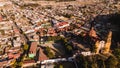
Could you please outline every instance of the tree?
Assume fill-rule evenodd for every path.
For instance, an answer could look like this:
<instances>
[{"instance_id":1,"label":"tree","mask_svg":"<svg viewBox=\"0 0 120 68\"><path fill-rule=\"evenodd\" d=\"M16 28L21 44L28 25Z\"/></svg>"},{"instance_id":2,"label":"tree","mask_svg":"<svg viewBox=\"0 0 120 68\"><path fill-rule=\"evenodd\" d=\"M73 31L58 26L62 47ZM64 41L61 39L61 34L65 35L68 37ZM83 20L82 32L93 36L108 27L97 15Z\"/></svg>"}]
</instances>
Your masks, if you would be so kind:
<instances>
[{"instance_id":1,"label":"tree","mask_svg":"<svg viewBox=\"0 0 120 68\"><path fill-rule=\"evenodd\" d=\"M63 68L63 65L61 64L57 65L54 65L54 68Z\"/></svg>"},{"instance_id":2,"label":"tree","mask_svg":"<svg viewBox=\"0 0 120 68\"><path fill-rule=\"evenodd\" d=\"M106 60L105 65L106 63L106 68L115 68L117 66L118 62L116 58L112 56L111 56Z\"/></svg>"},{"instance_id":3,"label":"tree","mask_svg":"<svg viewBox=\"0 0 120 68\"><path fill-rule=\"evenodd\" d=\"M118 48L114 50L113 54L120 60L120 48Z\"/></svg>"},{"instance_id":4,"label":"tree","mask_svg":"<svg viewBox=\"0 0 120 68\"><path fill-rule=\"evenodd\" d=\"M72 47L70 45L66 45L68 46L66 47L68 51L72 51Z\"/></svg>"},{"instance_id":5,"label":"tree","mask_svg":"<svg viewBox=\"0 0 120 68\"><path fill-rule=\"evenodd\" d=\"M58 68L57 65L54 65L54 68Z\"/></svg>"},{"instance_id":6,"label":"tree","mask_svg":"<svg viewBox=\"0 0 120 68\"><path fill-rule=\"evenodd\" d=\"M59 65L59 68L63 68L63 65Z\"/></svg>"},{"instance_id":7,"label":"tree","mask_svg":"<svg viewBox=\"0 0 120 68\"><path fill-rule=\"evenodd\" d=\"M87 61L86 61L84 56L82 55L80 55L76 57L78 67L81 68L87 68Z\"/></svg>"},{"instance_id":8,"label":"tree","mask_svg":"<svg viewBox=\"0 0 120 68\"><path fill-rule=\"evenodd\" d=\"M96 63L92 63L91 66L91 68L98 68Z\"/></svg>"},{"instance_id":9,"label":"tree","mask_svg":"<svg viewBox=\"0 0 120 68\"><path fill-rule=\"evenodd\" d=\"M91 68L98 68L96 61L96 56L92 56L91 59L92 60L90 64L91 64Z\"/></svg>"},{"instance_id":10,"label":"tree","mask_svg":"<svg viewBox=\"0 0 120 68\"><path fill-rule=\"evenodd\" d=\"M101 59L97 61L98 67L99 68L106 68L105 65L105 64L104 60Z\"/></svg>"},{"instance_id":11,"label":"tree","mask_svg":"<svg viewBox=\"0 0 120 68\"><path fill-rule=\"evenodd\" d=\"M50 58L54 58L54 55L51 51L50 47L46 47L45 51L46 55Z\"/></svg>"},{"instance_id":12,"label":"tree","mask_svg":"<svg viewBox=\"0 0 120 68\"><path fill-rule=\"evenodd\" d=\"M115 55L119 62L117 66L119 68L120 68L120 48L118 48L114 50L113 54Z\"/></svg>"},{"instance_id":13,"label":"tree","mask_svg":"<svg viewBox=\"0 0 120 68\"><path fill-rule=\"evenodd\" d=\"M49 52L48 55L49 58L54 58L54 54L51 52Z\"/></svg>"},{"instance_id":14,"label":"tree","mask_svg":"<svg viewBox=\"0 0 120 68\"><path fill-rule=\"evenodd\" d=\"M28 48L29 45L25 44L23 49L26 50L28 50L29 46Z\"/></svg>"}]
</instances>

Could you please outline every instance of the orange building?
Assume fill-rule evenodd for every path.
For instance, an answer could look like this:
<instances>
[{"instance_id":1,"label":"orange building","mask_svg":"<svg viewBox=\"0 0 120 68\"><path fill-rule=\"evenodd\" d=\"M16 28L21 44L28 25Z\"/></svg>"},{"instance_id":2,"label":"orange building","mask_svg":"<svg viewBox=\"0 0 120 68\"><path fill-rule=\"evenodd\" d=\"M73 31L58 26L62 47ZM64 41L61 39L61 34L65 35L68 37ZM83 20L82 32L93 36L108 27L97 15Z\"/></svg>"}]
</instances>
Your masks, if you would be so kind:
<instances>
[{"instance_id":1,"label":"orange building","mask_svg":"<svg viewBox=\"0 0 120 68\"><path fill-rule=\"evenodd\" d=\"M0 14L0 22L1 22L3 18L2 17Z\"/></svg>"},{"instance_id":2,"label":"orange building","mask_svg":"<svg viewBox=\"0 0 120 68\"><path fill-rule=\"evenodd\" d=\"M92 27L89 33L89 36L95 38L97 38L97 35L95 29L94 31L94 27Z\"/></svg>"}]
</instances>

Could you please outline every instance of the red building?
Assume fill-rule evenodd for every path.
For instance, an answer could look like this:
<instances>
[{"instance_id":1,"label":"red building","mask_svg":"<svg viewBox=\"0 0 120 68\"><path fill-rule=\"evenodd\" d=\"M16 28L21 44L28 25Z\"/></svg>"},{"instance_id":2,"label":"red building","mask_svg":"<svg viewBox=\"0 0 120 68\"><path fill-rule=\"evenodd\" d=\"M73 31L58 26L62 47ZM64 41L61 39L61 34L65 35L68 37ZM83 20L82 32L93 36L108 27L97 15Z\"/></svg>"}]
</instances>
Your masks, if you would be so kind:
<instances>
[{"instance_id":1,"label":"red building","mask_svg":"<svg viewBox=\"0 0 120 68\"><path fill-rule=\"evenodd\" d=\"M34 58L36 56L37 46L37 42L32 42L30 48L29 52L29 56L30 58Z\"/></svg>"},{"instance_id":2,"label":"red building","mask_svg":"<svg viewBox=\"0 0 120 68\"><path fill-rule=\"evenodd\" d=\"M40 48L39 53L38 61L41 61L49 59L48 58L44 53L42 48Z\"/></svg>"}]
</instances>

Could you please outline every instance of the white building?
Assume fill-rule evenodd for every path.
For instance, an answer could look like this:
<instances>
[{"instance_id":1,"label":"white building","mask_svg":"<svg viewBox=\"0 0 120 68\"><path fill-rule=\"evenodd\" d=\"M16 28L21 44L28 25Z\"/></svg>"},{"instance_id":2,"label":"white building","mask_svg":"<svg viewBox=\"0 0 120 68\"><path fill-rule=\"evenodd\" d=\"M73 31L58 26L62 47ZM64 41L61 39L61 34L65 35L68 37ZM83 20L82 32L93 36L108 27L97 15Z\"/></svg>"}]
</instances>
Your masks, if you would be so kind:
<instances>
[{"instance_id":1,"label":"white building","mask_svg":"<svg viewBox=\"0 0 120 68\"><path fill-rule=\"evenodd\" d=\"M100 41L99 46L100 49L104 48L105 44L105 41Z\"/></svg>"},{"instance_id":2,"label":"white building","mask_svg":"<svg viewBox=\"0 0 120 68\"><path fill-rule=\"evenodd\" d=\"M82 55L87 56L92 55L91 51L87 51L89 52L81 52Z\"/></svg>"}]
</instances>

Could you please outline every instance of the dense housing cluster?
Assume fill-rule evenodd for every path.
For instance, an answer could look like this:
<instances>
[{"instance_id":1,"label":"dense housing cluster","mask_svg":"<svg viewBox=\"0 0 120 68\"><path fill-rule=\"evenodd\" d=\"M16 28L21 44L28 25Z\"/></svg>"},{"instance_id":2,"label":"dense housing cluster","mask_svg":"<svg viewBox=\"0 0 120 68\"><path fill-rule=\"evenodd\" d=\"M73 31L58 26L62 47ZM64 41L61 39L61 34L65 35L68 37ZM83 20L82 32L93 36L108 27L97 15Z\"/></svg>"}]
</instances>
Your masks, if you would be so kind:
<instances>
[{"instance_id":1,"label":"dense housing cluster","mask_svg":"<svg viewBox=\"0 0 120 68\"><path fill-rule=\"evenodd\" d=\"M109 68L112 66L116 68L118 67L120 63L118 63L117 59L119 59L120 61L120 52L119 48L114 51L110 47L115 44L112 43L112 37L114 33L114 31L111 26L112 26L111 21L109 20L112 16L111 14L119 13L120 11L120 1L116 2L111 0L109 1L102 1L97 0L90 2L80 0L76 1L65 2L53 1L31 1L25 0L27 1L21 0L23 1L15 0L11 0L9 1L1 2L0 5L0 66L3 67L14 67L12 68L20 67L27 68L25 67L52 68L70 68L81 68L79 67L86 68L106 68L104 67ZM117 53L117 58L114 58L113 52L116 56ZM113 64L111 60L115 60ZM119 41L118 44L119 46Z\"/></svg>"}]
</instances>

